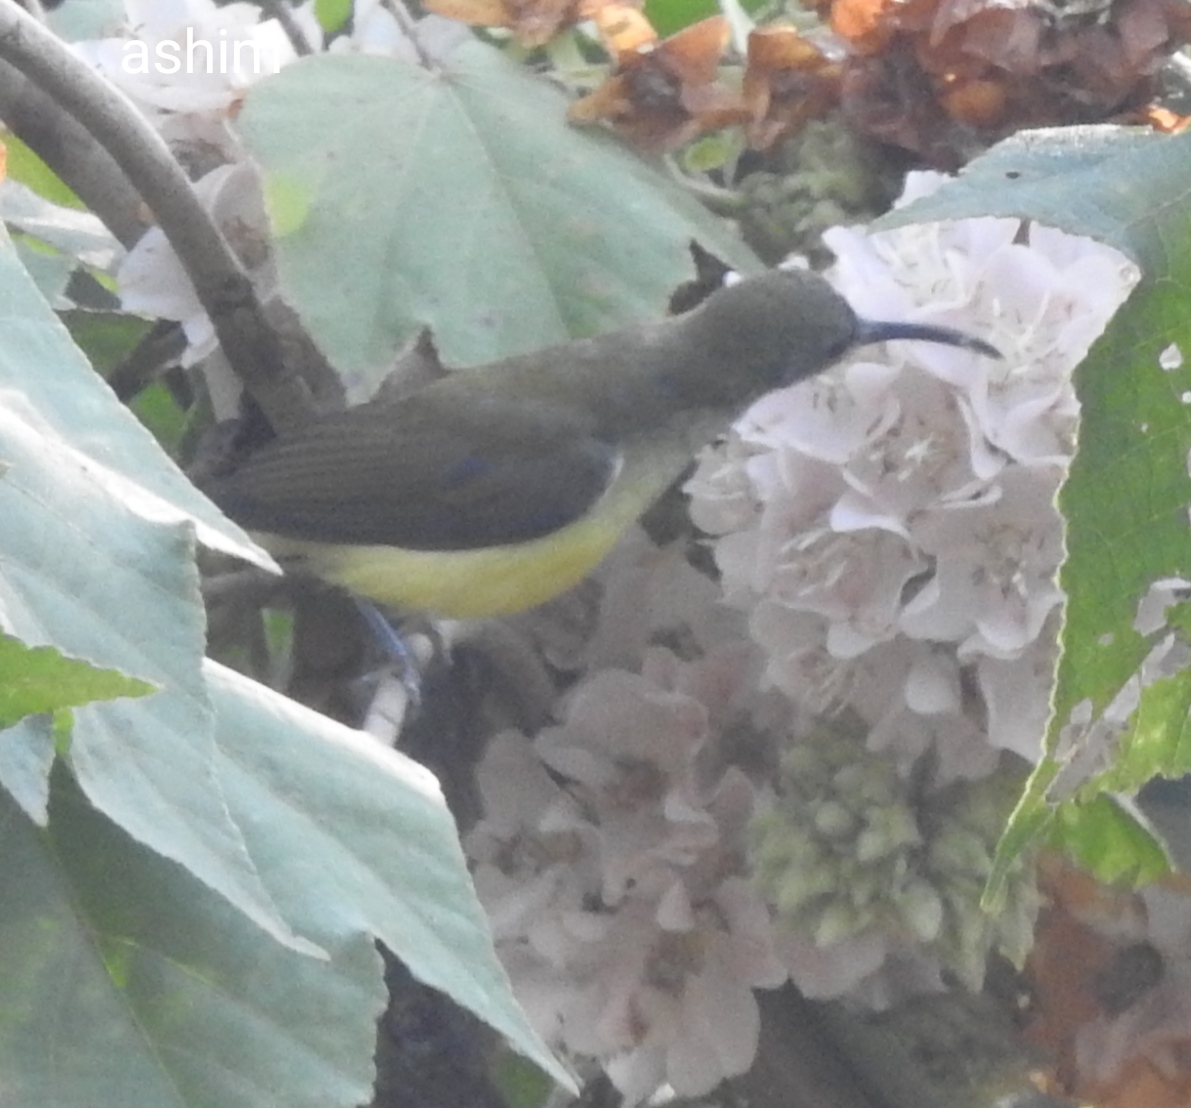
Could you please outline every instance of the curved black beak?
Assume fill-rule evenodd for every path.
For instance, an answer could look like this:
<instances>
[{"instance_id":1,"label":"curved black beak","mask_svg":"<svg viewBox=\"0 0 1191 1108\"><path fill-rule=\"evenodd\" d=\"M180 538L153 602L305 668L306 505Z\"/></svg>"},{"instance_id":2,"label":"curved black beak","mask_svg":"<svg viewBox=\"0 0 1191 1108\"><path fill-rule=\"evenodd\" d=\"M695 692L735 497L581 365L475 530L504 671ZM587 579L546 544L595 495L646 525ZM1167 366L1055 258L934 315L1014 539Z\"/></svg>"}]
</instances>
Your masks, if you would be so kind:
<instances>
[{"instance_id":1,"label":"curved black beak","mask_svg":"<svg viewBox=\"0 0 1191 1108\"><path fill-rule=\"evenodd\" d=\"M948 345L972 350L987 357L1002 359L1001 352L985 341L952 328L907 322L878 321L859 319L854 345L863 345L879 343L894 340L906 340Z\"/></svg>"}]
</instances>

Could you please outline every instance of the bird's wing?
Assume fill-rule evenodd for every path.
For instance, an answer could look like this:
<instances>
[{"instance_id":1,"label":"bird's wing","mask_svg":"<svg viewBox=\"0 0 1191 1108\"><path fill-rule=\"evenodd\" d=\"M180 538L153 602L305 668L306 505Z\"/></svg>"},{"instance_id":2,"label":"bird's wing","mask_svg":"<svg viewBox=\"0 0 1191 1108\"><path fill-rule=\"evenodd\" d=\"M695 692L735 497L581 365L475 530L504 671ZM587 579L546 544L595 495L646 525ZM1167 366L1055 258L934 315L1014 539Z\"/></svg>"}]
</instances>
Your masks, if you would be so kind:
<instances>
[{"instance_id":1,"label":"bird's wing","mask_svg":"<svg viewBox=\"0 0 1191 1108\"><path fill-rule=\"evenodd\" d=\"M422 550L462 550L515 543L542 537L583 516L610 485L620 465L619 450L592 434L584 419L539 401L429 389L395 403L375 402L317 420L267 445L207 491L218 504L246 528L302 540L355 545L389 545Z\"/></svg>"}]
</instances>

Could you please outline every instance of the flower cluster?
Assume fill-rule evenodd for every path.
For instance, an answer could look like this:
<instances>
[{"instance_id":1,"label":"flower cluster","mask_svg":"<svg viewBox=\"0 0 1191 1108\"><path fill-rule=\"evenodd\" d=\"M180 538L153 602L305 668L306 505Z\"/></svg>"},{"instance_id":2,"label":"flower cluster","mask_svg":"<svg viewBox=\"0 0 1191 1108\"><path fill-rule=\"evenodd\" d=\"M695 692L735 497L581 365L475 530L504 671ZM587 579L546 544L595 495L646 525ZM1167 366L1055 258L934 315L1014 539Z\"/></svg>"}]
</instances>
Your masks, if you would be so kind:
<instances>
[{"instance_id":1,"label":"flower cluster","mask_svg":"<svg viewBox=\"0 0 1191 1108\"><path fill-rule=\"evenodd\" d=\"M785 752L777 802L753 831L760 883L787 933L782 951L798 984L816 996L848 995L879 1005L939 984L942 964L975 984L991 945L1021 953L1035 899L1022 887L1006 933L995 935L980 918L972 875L987 872L990 838L965 822L964 811L1010 751L1032 762L1039 756L1053 672L1062 532L1053 500L1073 448L1077 409L1070 374L1137 280L1136 268L1109 248L1015 220L985 219L875 233L836 228L825 236L839 259L828 275L863 317L950 325L983 337L1003 352L1000 361L945 346L892 344L882 359L866 349L823 377L765 397L738 421L729 439L706 453L689 484L694 521L710 534L727 601L748 615L750 636L766 655L766 678L804 708L847 722L847 765L837 765L841 739L819 724ZM938 177L912 174L904 200L931 191ZM957 870L946 862L959 842L966 860Z\"/></svg>"},{"instance_id":2,"label":"flower cluster","mask_svg":"<svg viewBox=\"0 0 1191 1108\"><path fill-rule=\"evenodd\" d=\"M743 642L687 663L663 647L648 649L639 672L601 668L579 683L564 702L560 721L531 740L511 731L492 739L478 773L486 814L465 839L480 897L492 920L497 947L527 1011L542 1035L574 1056L598 1057L629 1103L638 1103L666 1082L678 1092L694 1096L749 1068L756 1050L760 1019L752 988L779 985L787 975L774 950L768 910L745 876L745 833L754 803L754 786L739 766L727 765L726 737L752 726L748 703L755 699L756 674Z\"/></svg>"},{"instance_id":3,"label":"flower cluster","mask_svg":"<svg viewBox=\"0 0 1191 1108\"><path fill-rule=\"evenodd\" d=\"M892 344L881 361L869 350L824 377L762 398L702 460L689 484L694 521L710 534L726 603L678 555L635 540L603 567L600 616L566 648L555 638L550 656L585 674L564 701L557 724L532 739L505 733L493 743L480 773L487 814L467 841L480 891L515 986L542 1033L575 1055L596 1055L633 1102L664 1082L692 1094L748 1067L758 1030L751 990L791 977L810 996L847 998L876 1008L943 986L949 973L978 989L992 948L1023 958L1039 901L1028 880L1009 885L1010 908L993 921L977 906L994 844L1020 773L1008 766L1038 757L1052 673L1062 527L1052 500L1072 449L1077 412L1070 374L1136 280L1136 270L1111 250L1013 220L985 220L872 235L837 229L826 236L839 259L830 276L862 316L955 326L996 344L1004 359L924 344ZM911 179L911 196L935 186L925 174Z\"/></svg>"},{"instance_id":4,"label":"flower cluster","mask_svg":"<svg viewBox=\"0 0 1191 1108\"><path fill-rule=\"evenodd\" d=\"M1001 748L1036 759L1051 678L1062 532L1053 500L1072 449L1077 411L1070 374L1138 278L1135 268L1111 248L1011 219L984 219L944 225L921 225L870 236L851 229L833 229L825 238L840 258L830 277L862 316L949 324L982 336L1003 352L1000 361L951 347L897 343L882 361L865 349L832 373L761 399L737 424L729 440L706 454L689 485L695 523L715 536L714 551L728 599L749 613L751 635L768 654L767 677L792 698L823 710L847 706L869 727L869 747L889 750L905 768L930 749L941 781L989 773ZM908 186L909 198L935 187L931 175L915 175Z\"/></svg>"},{"instance_id":5,"label":"flower cluster","mask_svg":"<svg viewBox=\"0 0 1191 1108\"><path fill-rule=\"evenodd\" d=\"M1022 781L1012 770L975 782L959 781L941 790L919 789L899 776L890 760L865 749L863 731L850 731L841 720L836 726L820 725L811 735L783 750L776 798L753 819L751 850L756 882L773 905L780 930L779 952L804 994L814 997L849 996L881 1009L907 993L941 990L944 969L954 972L973 992L982 988L989 951L997 948L1019 963L1030 949L1037 901L1029 882L1014 882L1007 906L994 916L982 910L980 901L996 844Z\"/></svg>"}]
</instances>

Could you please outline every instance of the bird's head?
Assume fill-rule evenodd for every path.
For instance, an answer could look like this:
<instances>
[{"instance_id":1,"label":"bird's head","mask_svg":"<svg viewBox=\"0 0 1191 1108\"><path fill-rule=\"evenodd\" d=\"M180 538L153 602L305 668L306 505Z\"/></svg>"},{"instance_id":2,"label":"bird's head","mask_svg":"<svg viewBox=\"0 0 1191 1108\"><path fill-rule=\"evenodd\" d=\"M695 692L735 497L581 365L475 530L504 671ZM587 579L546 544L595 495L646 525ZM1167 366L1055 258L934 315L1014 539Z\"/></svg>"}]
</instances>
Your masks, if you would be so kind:
<instances>
[{"instance_id":1,"label":"bird's head","mask_svg":"<svg viewBox=\"0 0 1191 1108\"><path fill-rule=\"evenodd\" d=\"M1000 358L999 352L989 344L954 329L907 322L866 320L858 316L845 299L822 277L806 269L779 269L720 288L686 318L692 343L706 365L718 367L719 382L705 381L708 390L720 392L723 402L746 402L767 391L797 382L826 368L853 347L895 340L908 340L952 345Z\"/></svg>"}]
</instances>

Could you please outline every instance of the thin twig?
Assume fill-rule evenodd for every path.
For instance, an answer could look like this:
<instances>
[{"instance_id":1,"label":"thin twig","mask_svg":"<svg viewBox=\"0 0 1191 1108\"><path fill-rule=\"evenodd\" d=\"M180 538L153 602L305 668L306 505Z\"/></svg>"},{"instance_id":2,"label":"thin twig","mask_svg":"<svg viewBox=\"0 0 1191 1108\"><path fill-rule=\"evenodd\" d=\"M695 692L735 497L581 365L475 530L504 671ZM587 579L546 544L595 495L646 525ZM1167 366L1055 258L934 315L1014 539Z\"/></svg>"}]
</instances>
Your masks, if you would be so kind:
<instances>
[{"instance_id":1,"label":"thin twig","mask_svg":"<svg viewBox=\"0 0 1191 1108\"><path fill-rule=\"evenodd\" d=\"M177 362L186 348L186 338L178 322L161 320L157 323L136 343L134 347L107 375L108 384L122 401L130 401L154 380L166 365Z\"/></svg>"},{"instance_id":2,"label":"thin twig","mask_svg":"<svg viewBox=\"0 0 1191 1108\"><path fill-rule=\"evenodd\" d=\"M313 48L298 24L290 7L286 0L262 0L262 6L268 15L276 19L290 42L296 54L300 56L310 56L313 52Z\"/></svg>"},{"instance_id":3,"label":"thin twig","mask_svg":"<svg viewBox=\"0 0 1191 1108\"><path fill-rule=\"evenodd\" d=\"M391 14L401 30L407 37L423 66L430 71L437 72L441 70L441 65L425 48L418 35L418 23L401 0L379 0L381 6Z\"/></svg>"},{"instance_id":4,"label":"thin twig","mask_svg":"<svg viewBox=\"0 0 1191 1108\"><path fill-rule=\"evenodd\" d=\"M307 420L314 410L306 385L286 367L276 333L267 325L258 296L240 263L204 208L162 138L121 94L11 0L0 0L0 58L17 68L68 112L106 149L153 212L158 223L185 268L213 324L229 363L258 402L275 428L293 427Z\"/></svg>"}]
</instances>

